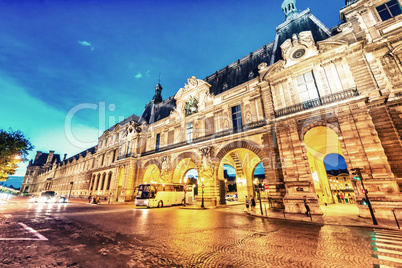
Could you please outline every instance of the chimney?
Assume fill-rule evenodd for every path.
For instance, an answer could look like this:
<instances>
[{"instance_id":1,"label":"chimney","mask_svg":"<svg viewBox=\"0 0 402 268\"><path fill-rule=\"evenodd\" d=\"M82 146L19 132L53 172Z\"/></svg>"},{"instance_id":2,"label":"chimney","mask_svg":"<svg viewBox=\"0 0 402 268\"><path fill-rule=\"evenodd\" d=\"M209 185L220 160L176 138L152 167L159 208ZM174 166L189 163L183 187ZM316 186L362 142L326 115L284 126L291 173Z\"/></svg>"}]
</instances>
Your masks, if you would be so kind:
<instances>
[{"instance_id":1,"label":"chimney","mask_svg":"<svg viewBox=\"0 0 402 268\"><path fill-rule=\"evenodd\" d=\"M67 154L64 154L64 158L63 161L66 160Z\"/></svg>"},{"instance_id":2,"label":"chimney","mask_svg":"<svg viewBox=\"0 0 402 268\"><path fill-rule=\"evenodd\" d=\"M55 151L49 151L49 152L46 163L50 163L52 161L53 157Z\"/></svg>"},{"instance_id":3,"label":"chimney","mask_svg":"<svg viewBox=\"0 0 402 268\"><path fill-rule=\"evenodd\" d=\"M37 151L35 158L36 161L42 153L41 151Z\"/></svg>"}]
</instances>

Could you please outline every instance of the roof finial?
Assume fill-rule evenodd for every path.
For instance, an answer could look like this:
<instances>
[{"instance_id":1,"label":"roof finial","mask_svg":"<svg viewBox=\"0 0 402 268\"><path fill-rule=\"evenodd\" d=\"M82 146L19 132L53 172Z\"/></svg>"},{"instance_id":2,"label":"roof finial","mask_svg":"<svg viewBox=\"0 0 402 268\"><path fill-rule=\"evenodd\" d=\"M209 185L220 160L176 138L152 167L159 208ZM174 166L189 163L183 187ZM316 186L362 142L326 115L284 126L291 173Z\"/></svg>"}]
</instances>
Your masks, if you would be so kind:
<instances>
[{"instance_id":1,"label":"roof finial","mask_svg":"<svg viewBox=\"0 0 402 268\"><path fill-rule=\"evenodd\" d=\"M291 19L296 15L298 14L298 12L296 6L296 0L284 0L281 7L282 10L285 14L286 20L290 20Z\"/></svg>"},{"instance_id":2,"label":"roof finial","mask_svg":"<svg viewBox=\"0 0 402 268\"><path fill-rule=\"evenodd\" d=\"M155 87L155 94L153 98L154 103L159 103L163 101L161 100L163 100L161 95L162 87L160 83L160 72L159 75L159 81L157 85Z\"/></svg>"}]
</instances>

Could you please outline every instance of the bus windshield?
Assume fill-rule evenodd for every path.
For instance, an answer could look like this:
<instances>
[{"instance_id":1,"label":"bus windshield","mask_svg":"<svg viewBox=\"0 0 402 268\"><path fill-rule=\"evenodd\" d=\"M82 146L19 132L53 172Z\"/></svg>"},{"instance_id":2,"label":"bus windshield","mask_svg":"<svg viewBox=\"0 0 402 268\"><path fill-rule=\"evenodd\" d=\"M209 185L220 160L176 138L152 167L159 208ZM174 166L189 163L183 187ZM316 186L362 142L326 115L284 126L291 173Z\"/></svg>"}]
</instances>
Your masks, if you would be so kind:
<instances>
[{"instance_id":1,"label":"bus windshield","mask_svg":"<svg viewBox=\"0 0 402 268\"><path fill-rule=\"evenodd\" d=\"M149 185L139 185L136 196L136 198L141 199L145 199L149 198Z\"/></svg>"}]
</instances>

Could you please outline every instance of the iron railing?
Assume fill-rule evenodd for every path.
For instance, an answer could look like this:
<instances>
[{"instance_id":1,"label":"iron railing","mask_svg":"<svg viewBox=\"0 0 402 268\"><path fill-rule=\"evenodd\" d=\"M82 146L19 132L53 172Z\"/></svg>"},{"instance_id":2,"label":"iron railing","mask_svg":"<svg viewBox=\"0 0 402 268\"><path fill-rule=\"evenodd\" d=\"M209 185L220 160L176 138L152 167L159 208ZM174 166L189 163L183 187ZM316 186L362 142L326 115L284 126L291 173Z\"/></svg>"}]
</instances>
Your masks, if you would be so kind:
<instances>
[{"instance_id":1,"label":"iron railing","mask_svg":"<svg viewBox=\"0 0 402 268\"><path fill-rule=\"evenodd\" d=\"M275 111L275 117L279 117L299 112L305 110L309 109L326 104L354 97L359 95L357 89L353 88L351 89L339 92L319 98L311 100L291 106L276 110Z\"/></svg>"}]
</instances>

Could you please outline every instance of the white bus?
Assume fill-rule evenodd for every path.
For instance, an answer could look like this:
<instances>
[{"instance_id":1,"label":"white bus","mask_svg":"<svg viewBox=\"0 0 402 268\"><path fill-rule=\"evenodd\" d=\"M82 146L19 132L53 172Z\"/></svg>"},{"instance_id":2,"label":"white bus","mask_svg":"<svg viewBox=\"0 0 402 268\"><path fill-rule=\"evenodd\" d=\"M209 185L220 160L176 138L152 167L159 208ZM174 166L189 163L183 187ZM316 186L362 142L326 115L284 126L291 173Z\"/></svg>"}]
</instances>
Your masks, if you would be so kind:
<instances>
[{"instance_id":1,"label":"white bus","mask_svg":"<svg viewBox=\"0 0 402 268\"><path fill-rule=\"evenodd\" d=\"M194 202L194 190L192 185L187 185L185 190L185 185L179 184L145 183L140 185L136 189L136 197L135 204L136 206L155 207L159 207L184 204L186 199L186 204L190 204Z\"/></svg>"}]
</instances>

